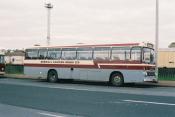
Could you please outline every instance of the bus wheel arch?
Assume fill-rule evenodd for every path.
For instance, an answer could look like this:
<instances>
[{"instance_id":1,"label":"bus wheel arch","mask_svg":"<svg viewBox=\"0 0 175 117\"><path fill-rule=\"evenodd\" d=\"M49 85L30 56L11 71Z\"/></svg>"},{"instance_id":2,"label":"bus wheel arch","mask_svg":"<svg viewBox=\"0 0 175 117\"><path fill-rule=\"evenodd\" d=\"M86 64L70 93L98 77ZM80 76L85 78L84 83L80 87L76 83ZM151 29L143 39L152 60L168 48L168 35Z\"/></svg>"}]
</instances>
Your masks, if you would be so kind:
<instances>
[{"instance_id":1,"label":"bus wheel arch","mask_svg":"<svg viewBox=\"0 0 175 117\"><path fill-rule=\"evenodd\" d=\"M58 80L58 74L56 70L54 69L50 69L47 74L47 81L52 83L56 83Z\"/></svg>"},{"instance_id":2,"label":"bus wheel arch","mask_svg":"<svg viewBox=\"0 0 175 117\"><path fill-rule=\"evenodd\" d=\"M119 86L123 86L124 84L124 77L122 73L118 71L114 71L110 74L109 81L111 85L119 87Z\"/></svg>"}]
</instances>

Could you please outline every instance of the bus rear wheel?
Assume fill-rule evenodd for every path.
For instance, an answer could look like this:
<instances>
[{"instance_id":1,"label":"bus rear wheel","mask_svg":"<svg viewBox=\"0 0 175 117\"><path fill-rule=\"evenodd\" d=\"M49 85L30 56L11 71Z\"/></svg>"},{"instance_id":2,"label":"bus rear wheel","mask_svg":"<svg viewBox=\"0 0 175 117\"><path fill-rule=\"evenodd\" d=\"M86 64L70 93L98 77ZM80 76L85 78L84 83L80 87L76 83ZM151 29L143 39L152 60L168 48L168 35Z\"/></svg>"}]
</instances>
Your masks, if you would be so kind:
<instances>
[{"instance_id":1,"label":"bus rear wheel","mask_svg":"<svg viewBox=\"0 0 175 117\"><path fill-rule=\"evenodd\" d=\"M56 71L54 70L50 70L48 73L48 74L47 78L48 82L55 83L58 81L58 75Z\"/></svg>"},{"instance_id":2,"label":"bus rear wheel","mask_svg":"<svg viewBox=\"0 0 175 117\"><path fill-rule=\"evenodd\" d=\"M110 78L110 82L113 86L117 86L118 87L123 86L124 82L124 79L122 74L118 73L113 73L115 74L112 74Z\"/></svg>"}]
</instances>

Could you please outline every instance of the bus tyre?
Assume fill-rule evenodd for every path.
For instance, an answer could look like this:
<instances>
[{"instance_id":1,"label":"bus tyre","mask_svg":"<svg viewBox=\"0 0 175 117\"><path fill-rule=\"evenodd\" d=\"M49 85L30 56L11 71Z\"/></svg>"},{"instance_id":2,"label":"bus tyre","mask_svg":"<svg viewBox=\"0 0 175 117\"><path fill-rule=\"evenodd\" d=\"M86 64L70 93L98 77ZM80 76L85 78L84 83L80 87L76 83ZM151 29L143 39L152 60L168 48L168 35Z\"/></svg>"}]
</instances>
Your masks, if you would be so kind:
<instances>
[{"instance_id":1,"label":"bus tyre","mask_svg":"<svg viewBox=\"0 0 175 117\"><path fill-rule=\"evenodd\" d=\"M124 84L124 79L122 75L123 74L118 73L114 73L111 77L110 79L110 83L114 86L120 87L121 86Z\"/></svg>"},{"instance_id":2,"label":"bus tyre","mask_svg":"<svg viewBox=\"0 0 175 117\"><path fill-rule=\"evenodd\" d=\"M48 77L47 78L48 82L55 83L58 81L58 76L56 71L54 70L50 70L48 73Z\"/></svg>"}]
</instances>

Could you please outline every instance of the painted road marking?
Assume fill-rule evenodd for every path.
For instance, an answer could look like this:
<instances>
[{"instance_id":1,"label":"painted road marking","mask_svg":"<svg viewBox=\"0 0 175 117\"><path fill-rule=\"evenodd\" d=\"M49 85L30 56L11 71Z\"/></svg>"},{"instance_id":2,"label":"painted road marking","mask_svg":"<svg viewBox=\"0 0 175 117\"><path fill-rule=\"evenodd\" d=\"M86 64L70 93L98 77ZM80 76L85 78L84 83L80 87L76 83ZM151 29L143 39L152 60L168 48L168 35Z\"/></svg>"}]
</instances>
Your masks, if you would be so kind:
<instances>
[{"instance_id":1,"label":"painted road marking","mask_svg":"<svg viewBox=\"0 0 175 117\"><path fill-rule=\"evenodd\" d=\"M39 112L40 115L48 116L53 117L63 117L65 116L61 116L48 113L41 113Z\"/></svg>"},{"instance_id":2,"label":"painted road marking","mask_svg":"<svg viewBox=\"0 0 175 117\"><path fill-rule=\"evenodd\" d=\"M133 88L127 87L119 87L103 86L96 86L80 84L60 84L62 83L54 84L50 83L40 82L37 80L30 80L26 82L26 80L16 79L10 79L6 78L8 79L2 79L0 80L0 84L14 85L25 86L39 87L43 88L58 89L68 90L83 91L98 92L113 93L132 94L152 96L158 96L171 97L175 97L175 93L171 93L175 90L174 88L159 88L161 87L155 88L150 89L152 90L148 90L144 88L137 88L131 87Z\"/></svg>"},{"instance_id":3,"label":"painted road marking","mask_svg":"<svg viewBox=\"0 0 175 117\"><path fill-rule=\"evenodd\" d=\"M131 100L124 100L122 101L127 102L138 103L149 104L162 105L171 106L175 106L175 104L171 103L165 103L153 102L145 101Z\"/></svg>"}]
</instances>

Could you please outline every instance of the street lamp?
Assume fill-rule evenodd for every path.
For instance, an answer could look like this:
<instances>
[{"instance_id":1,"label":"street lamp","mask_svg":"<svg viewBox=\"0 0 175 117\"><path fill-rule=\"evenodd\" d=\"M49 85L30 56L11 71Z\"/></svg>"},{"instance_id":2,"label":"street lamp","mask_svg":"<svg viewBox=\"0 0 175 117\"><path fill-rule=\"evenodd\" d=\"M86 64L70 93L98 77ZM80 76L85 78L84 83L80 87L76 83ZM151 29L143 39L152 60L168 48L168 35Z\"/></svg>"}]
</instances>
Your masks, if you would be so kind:
<instances>
[{"instance_id":1,"label":"street lamp","mask_svg":"<svg viewBox=\"0 0 175 117\"><path fill-rule=\"evenodd\" d=\"M156 70L155 68L156 72L156 76L158 79L158 55L159 41L159 0L156 0L156 21L155 25L156 23L155 28L155 62Z\"/></svg>"},{"instance_id":2,"label":"street lamp","mask_svg":"<svg viewBox=\"0 0 175 117\"><path fill-rule=\"evenodd\" d=\"M50 45L50 13L51 15L50 11L53 7L54 6L50 3L46 3L48 4L45 4L45 9L46 7L48 11L47 18L47 45Z\"/></svg>"}]
</instances>

